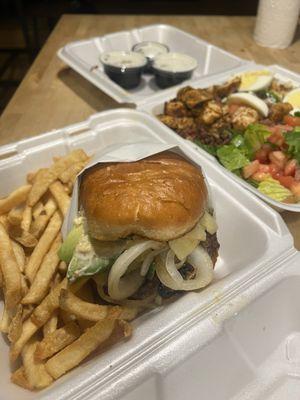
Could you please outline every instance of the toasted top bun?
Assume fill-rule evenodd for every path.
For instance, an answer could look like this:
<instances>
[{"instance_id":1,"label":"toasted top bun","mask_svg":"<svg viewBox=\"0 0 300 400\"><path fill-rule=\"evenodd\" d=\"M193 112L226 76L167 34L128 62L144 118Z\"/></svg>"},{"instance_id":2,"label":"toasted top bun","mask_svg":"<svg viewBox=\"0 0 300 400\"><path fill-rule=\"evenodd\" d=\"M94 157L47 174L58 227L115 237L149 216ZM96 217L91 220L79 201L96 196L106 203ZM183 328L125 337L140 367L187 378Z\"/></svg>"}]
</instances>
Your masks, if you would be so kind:
<instances>
[{"instance_id":1,"label":"toasted top bun","mask_svg":"<svg viewBox=\"0 0 300 400\"><path fill-rule=\"evenodd\" d=\"M206 185L201 170L177 154L167 151L149 157L136 162L100 164L88 170L83 176L80 191L80 202L86 215L89 234L97 240L115 240L132 234L160 241L167 241L181 236L193 228L205 210L208 195Z\"/></svg>"}]
</instances>

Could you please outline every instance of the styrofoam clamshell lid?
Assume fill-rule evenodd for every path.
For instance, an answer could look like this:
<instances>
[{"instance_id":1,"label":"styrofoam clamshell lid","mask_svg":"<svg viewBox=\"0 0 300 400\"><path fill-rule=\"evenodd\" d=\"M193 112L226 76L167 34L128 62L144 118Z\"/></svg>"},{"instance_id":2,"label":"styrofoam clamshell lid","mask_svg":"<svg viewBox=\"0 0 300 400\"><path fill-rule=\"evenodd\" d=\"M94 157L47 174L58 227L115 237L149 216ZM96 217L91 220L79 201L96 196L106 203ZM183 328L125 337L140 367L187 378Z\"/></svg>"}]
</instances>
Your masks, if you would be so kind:
<instances>
[{"instance_id":1,"label":"styrofoam clamshell lid","mask_svg":"<svg viewBox=\"0 0 300 400\"><path fill-rule=\"evenodd\" d=\"M243 65L229 72L220 73L216 76L203 78L193 82L193 86L197 88L204 88L213 85L222 83L240 73L247 71L252 71L266 69L273 73L274 77L284 82L291 82L296 87L300 87L300 75L277 65L272 65L268 66L257 64L252 64L250 65ZM185 140L195 149L213 162L234 180L245 188L253 193L280 212L286 210L296 212L300 212L300 203L290 204L285 203L274 200L260 192L253 186L248 183L244 180L228 170L219 163L216 158L205 151L195 144L188 140ZM165 102L170 100L175 97L178 90L178 88L171 88L163 93L157 94L151 101L140 104L137 108L155 116L163 112ZM185 83L179 86L182 87L187 85Z\"/></svg>"},{"instance_id":2,"label":"styrofoam clamshell lid","mask_svg":"<svg viewBox=\"0 0 300 400\"><path fill-rule=\"evenodd\" d=\"M99 59L101 54L107 51L121 50L130 51L135 44L146 41L156 41L161 43L167 45L172 52L181 52L193 57L197 60L198 66L194 72L192 78L185 83L192 82L204 76L217 74L237 67L247 62L199 38L170 25L157 24L143 27L127 31L118 32L99 37L69 43L58 51L58 56L68 65L92 83L118 102L140 104L141 102L150 100L156 93L160 93L165 91L156 86L154 76L152 75L143 74L141 82L139 86L130 90L126 90L111 80L105 73L102 65Z\"/></svg>"},{"instance_id":3,"label":"styrofoam clamshell lid","mask_svg":"<svg viewBox=\"0 0 300 400\"><path fill-rule=\"evenodd\" d=\"M251 302L262 294L275 279L279 280L295 263L299 263L299 256L293 247L292 238L280 216L248 191L240 190L240 186L210 160L145 112L124 109L119 109L94 115L84 122L0 148L0 178L2 183L0 195L4 195L25 181L26 173L51 164L53 156L59 156L77 148L82 148L89 154L102 151L110 145L144 143L145 147L151 142L160 146L179 146L190 159L204 170L214 196L220 246L220 256L216 265L214 281L210 286L199 292L189 292L171 304L143 315L134 322L134 333L130 340L118 344L101 355L96 355L40 393L30 393L10 383L9 378L8 347L4 340L0 341L2 383L0 399L28 400L32 399L51 400L81 399L126 400L148 399L181 400L200 391L202 399L229 399L254 379L259 366L252 362L251 356L260 356L253 339L264 322L273 336L258 345L264 347L261 352L267 355L267 346L278 343L285 333L298 327L299 312L292 310L298 298L297 283L293 280L291 289L281 289L263 306L253 306ZM248 323L244 316L230 339L223 335L224 329L234 329L237 313L242 309L241 316L248 312L253 313ZM293 361L297 356L297 335L289 350ZM286 327L279 319L285 312L289 314L285 318ZM275 313L270 311L270 304L277 309ZM246 341L240 345L239 338ZM261 312L266 319L260 318ZM250 358L245 358L246 351Z\"/></svg>"}]
</instances>

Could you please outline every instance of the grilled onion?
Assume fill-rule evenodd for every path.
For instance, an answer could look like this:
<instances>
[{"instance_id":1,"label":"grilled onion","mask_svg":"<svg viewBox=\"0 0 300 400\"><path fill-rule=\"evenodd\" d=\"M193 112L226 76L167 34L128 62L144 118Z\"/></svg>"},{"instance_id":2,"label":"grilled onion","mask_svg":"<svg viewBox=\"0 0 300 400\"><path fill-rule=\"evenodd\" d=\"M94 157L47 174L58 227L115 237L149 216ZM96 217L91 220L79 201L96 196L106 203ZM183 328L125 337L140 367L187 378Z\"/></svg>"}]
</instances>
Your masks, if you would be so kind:
<instances>
[{"instance_id":1,"label":"grilled onion","mask_svg":"<svg viewBox=\"0 0 300 400\"><path fill-rule=\"evenodd\" d=\"M122 300L127 298L133 295L143 283L145 277L141 275L139 270L136 270L125 276L124 275L132 262L144 252L151 249L155 250L163 248L166 244L150 240L146 240L133 246L126 250L120 255L112 266L109 273L108 280L108 293L111 298L117 300Z\"/></svg>"},{"instance_id":2,"label":"grilled onion","mask_svg":"<svg viewBox=\"0 0 300 400\"><path fill-rule=\"evenodd\" d=\"M208 253L199 245L187 258L187 262L193 266L195 271L195 278L188 280L184 280L178 271L174 261L174 256L172 262L172 255L169 251L166 256L162 257L163 256L158 257L158 262L156 268L156 272L159 279L164 285L174 290L180 290L187 291L199 289L208 285L213 280L213 263ZM178 275L180 275L180 279Z\"/></svg>"}]
</instances>

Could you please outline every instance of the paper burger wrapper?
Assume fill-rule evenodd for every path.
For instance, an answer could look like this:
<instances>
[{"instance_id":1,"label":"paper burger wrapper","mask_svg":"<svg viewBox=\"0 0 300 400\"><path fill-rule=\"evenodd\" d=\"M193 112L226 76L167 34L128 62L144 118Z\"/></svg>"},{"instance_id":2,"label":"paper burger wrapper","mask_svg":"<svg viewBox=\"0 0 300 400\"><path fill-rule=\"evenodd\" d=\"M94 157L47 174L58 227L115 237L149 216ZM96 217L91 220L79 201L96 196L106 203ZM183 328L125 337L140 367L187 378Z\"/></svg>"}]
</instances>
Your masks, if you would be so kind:
<instances>
[{"instance_id":1,"label":"paper burger wrapper","mask_svg":"<svg viewBox=\"0 0 300 400\"><path fill-rule=\"evenodd\" d=\"M126 162L132 162L140 160L155 154L157 154L167 150L177 153L188 160L201 170L204 177L208 192L208 207L213 209L214 207L208 182L204 172L199 165L193 162L185 151L179 146L170 145L168 144L140 142L141 143L121 144L116 144L106 147L94 155L89 163L81 172L77 177L75 182L71 201L69 209L64 221L62 232L64 238L71 229L73 225L73 221L77 214L79 209L79 189L82 175L85 171L98 164L103 163Z\"/></svg>"},{"instance_id":2,"label":"paper burger wrapper","mask_svg":"<svg viewBox=\"0 0 300 400\"><path fill-rule=\"evenodd\" d=\"M254 35L254 40L261 46L273 48L287 48L292 42L298 22L300 5L300 0L260 0L258 10Z\"/></svg>"}]
</instances>

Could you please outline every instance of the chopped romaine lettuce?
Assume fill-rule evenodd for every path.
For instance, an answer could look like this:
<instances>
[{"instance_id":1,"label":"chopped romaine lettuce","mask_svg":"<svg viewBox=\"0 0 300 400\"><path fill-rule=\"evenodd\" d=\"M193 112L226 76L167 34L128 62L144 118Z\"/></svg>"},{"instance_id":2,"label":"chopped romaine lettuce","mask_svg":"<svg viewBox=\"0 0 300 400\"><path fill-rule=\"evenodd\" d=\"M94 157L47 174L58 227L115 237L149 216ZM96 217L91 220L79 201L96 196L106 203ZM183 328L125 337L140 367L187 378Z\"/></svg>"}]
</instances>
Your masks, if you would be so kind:
<instances>
[{"instance_id":1,"label":"chopped romaine lettuce","mask_svg":"<svg viewBox=\"0 0 300 400\"><path fill-rule=\"evenodd\" d=\"M243 147L245 144L244 137L240 134L238 134L234 136L233 137L230 142L230 144L231 144L238 148Z\"/></svg>"},{"instance_id":2,"label":"chopped romaine lettuce","mask_svg":"<svg viewBox=\"0 0 300 400\"><path fill-rule=\"evenodd\" d=\"M292 195L292 193L288 189L283 186L276 180L272 178L268 178L260 183L258 186L258 190L262 193L270 197L275 200L279 201L283 201L284 200L288 197Z\"/></svg>"},{"instance_id":3,"label":"chopped romaine lettuce","mask_svg":"<svg viewBox=\"0 0 300 400\"><path fill-rule=\"evenodd\" d=\"M293 131L285 133L285 140L289 147L288 148L288 153L295 159L300 163L300 127L296 127Z\"/></svg>"},{"instance_id":4,"label":"chopped romaine lettuce","mask_svg":"<svg viewBox=\"0 0 300 400\"><path fill-rule=\"evenodd\" d=\"M214 156L216 155L216 150L217 150L216 146L204 144L203 143L202 144L200 140L196 138L194 141L194 143L198 145L201 148L206 151L210 154Z\"/></svg>"},{"instance_id":5,"label":"chopped romaine lettuce","mask_svg":"<svg viewBox=\"0 0 300 400\"><path fill-rule=\"evenodd\" d=\"M224 145L217 150L217 156L219 160L224 166L227 169L231 171L236 170L238 170L246 165L250 163L250 161L244 153L243 151L233 145Z\"/></svg>"},{"instance_id":6,"label":"chopped romaine lettuce","mask_svg":"<svg viewBox=\"0 0 300 400\"><path fill-rule=\"evenodd\" d=\"M251 159L255 151L259 150L266 140L271 134L271 133L267 128L267 127L261 124L250 124L247 128L244 134L245 144L248 150L248 155Z\"/></svg>"}]
</instances>

